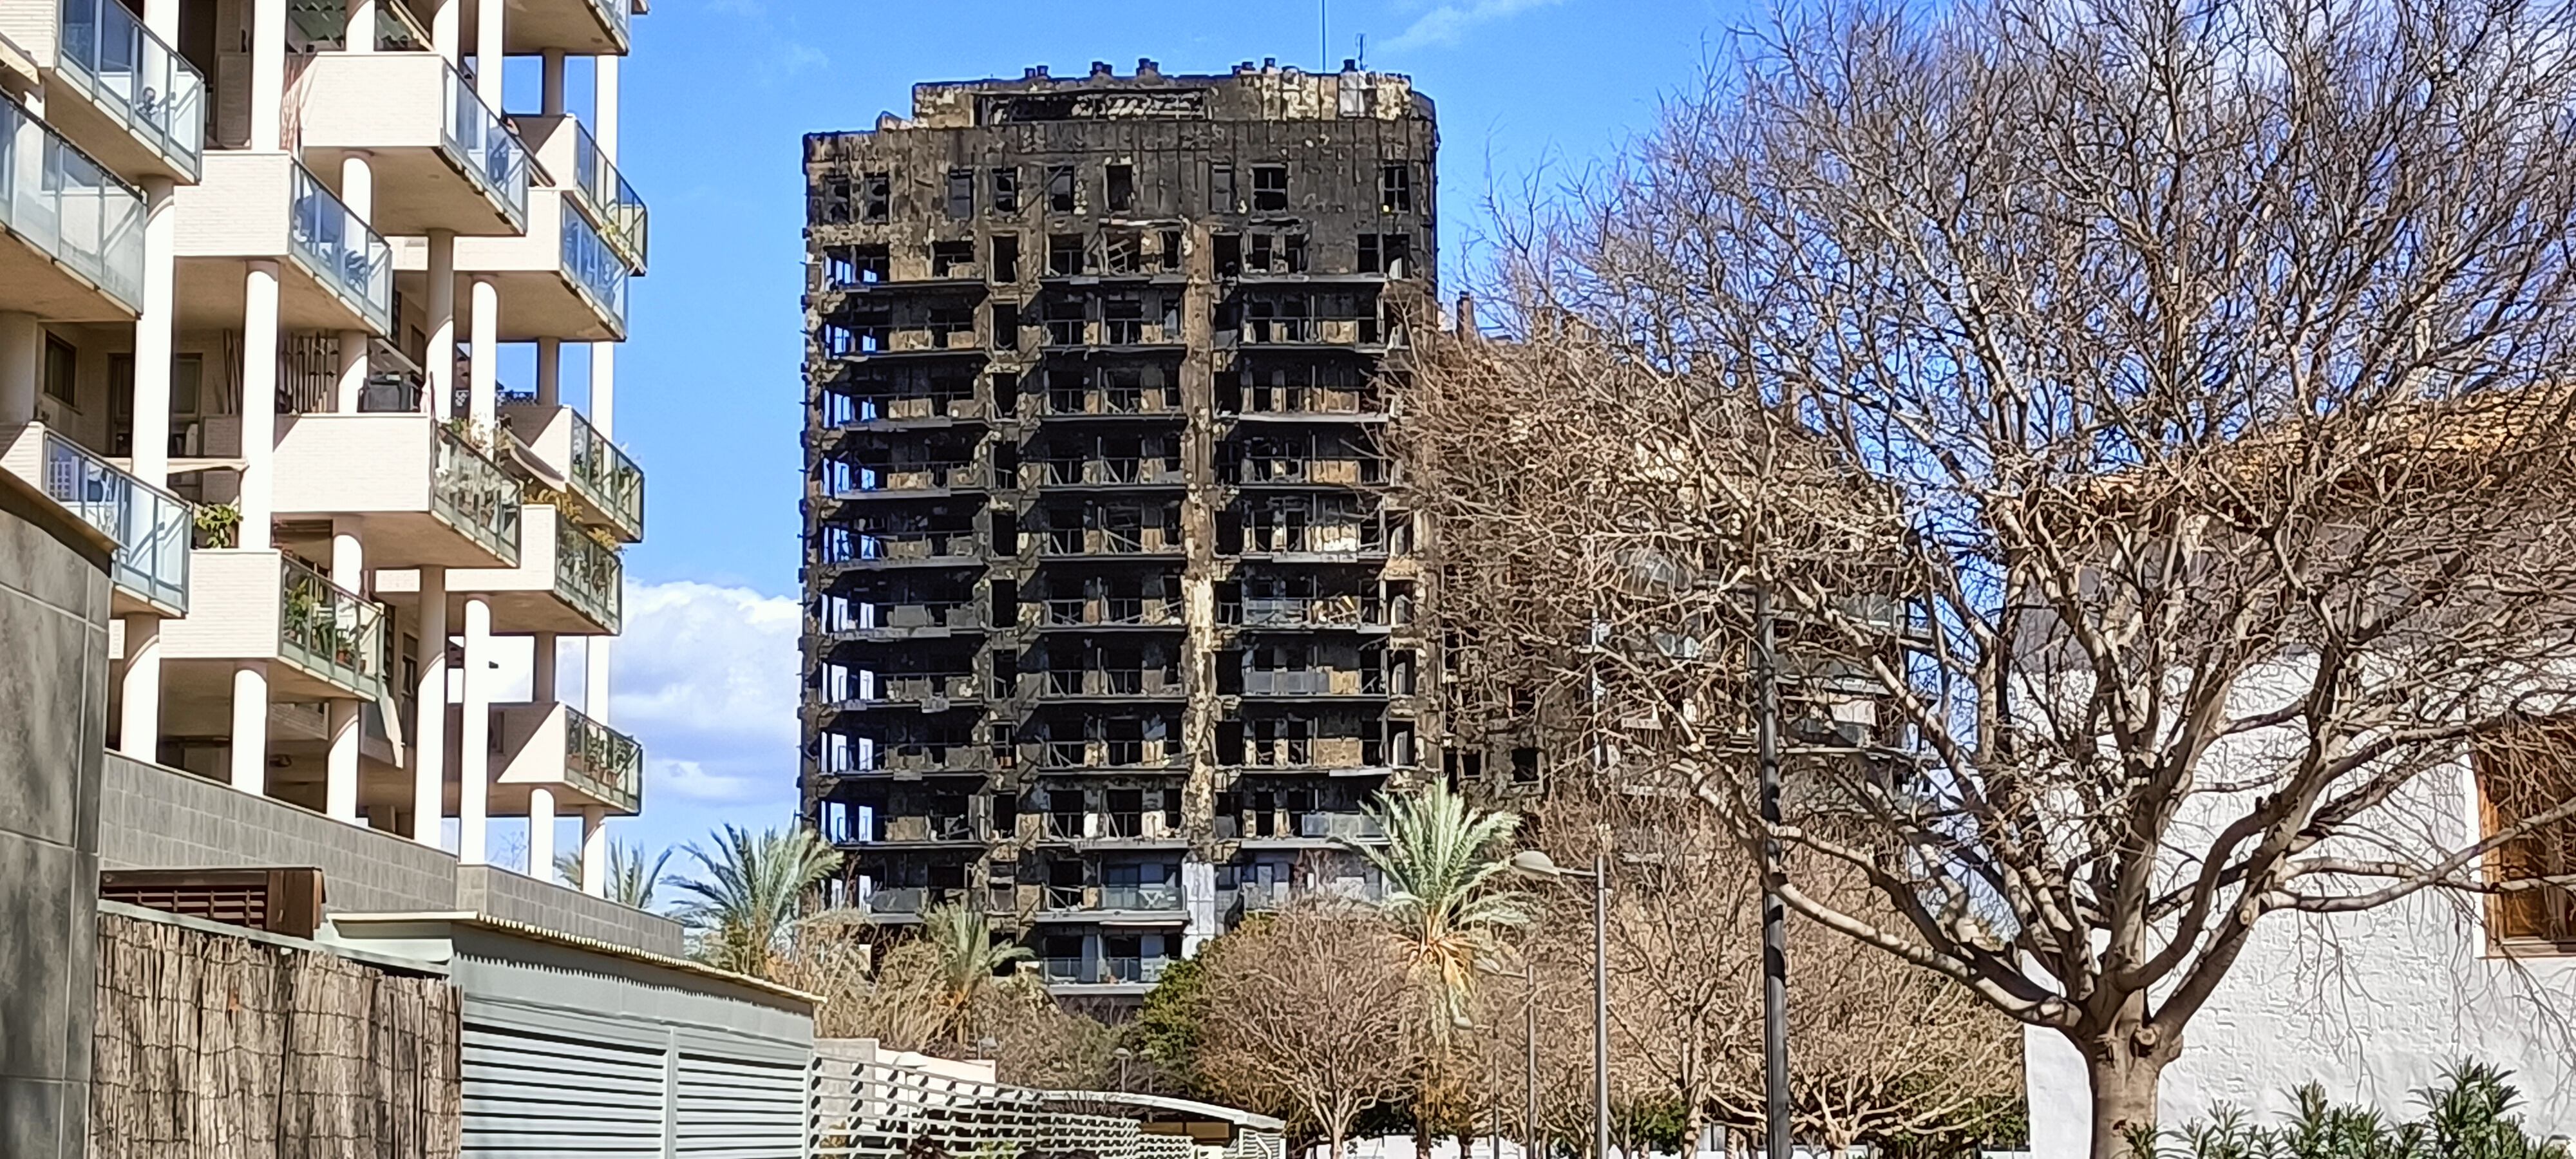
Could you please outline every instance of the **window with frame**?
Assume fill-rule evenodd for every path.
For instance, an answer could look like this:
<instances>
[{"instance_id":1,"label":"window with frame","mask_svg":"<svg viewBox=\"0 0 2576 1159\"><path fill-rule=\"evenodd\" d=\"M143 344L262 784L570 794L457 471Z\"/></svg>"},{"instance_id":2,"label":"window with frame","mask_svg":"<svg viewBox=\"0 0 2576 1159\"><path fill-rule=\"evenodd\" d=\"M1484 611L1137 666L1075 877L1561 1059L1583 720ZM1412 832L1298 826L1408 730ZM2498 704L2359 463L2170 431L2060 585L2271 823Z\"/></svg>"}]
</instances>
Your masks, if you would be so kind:
<instances>
[{"instance_id":1,"label":"window with frame","mask_svg":"<svg viewBox=\"0 0 2576 1159\"><path fill-rule=\"evenodd\" d=\"M995 167L989 171L989 204L995 212L1015 212L1019 209L1018 192L1018 172L1017 167Z\"/></svg>"},{"instance_id":2,"label":"window with frame","mask_svg":"<svg viewBox=\"0 0 2576 1159\"><path fill-rule=\"evenodd\" d=\"M949 170L946 177L945 198L946 212L951 219L962 220L973 217L975 209L975 175L972 169L959 168Z\"/></svg>"},{"instance_id":3,"label":"window with frame","mask_svg":"<svg viewBox=\"0 0 2576 1159\"><path fill-rule=\"evenodd\" d=\"M1289 207L1288 167L1284 165L1258 165L1253 168L1253 208L1261 212L1284 211Z\"/></svg>"},{"instance_id":4,"label":"window with frame","mask_svg":"<svg viewBox=\"0 0 2576 1159\"><path fill-rule=\"evenodd\" d=\"M78 360L76 348L48 332L46 339L43 372L43 391L46 396L68 405L76 405Z\"/></svg>"},{"instance_id":5,"label":"window with frame","mask_svg":"<svg viewBox=\"0 0 2576 1159\"><path fill-rule=\"evenodd\" d=\"M1382 165L1381 178L1381 211L1389 213L1413 211L1414 205L1411 166L1404 163Z\"/></svg>"},{"instance_id":6,"label":"window with frame","mask_svg":"<svg viewBox=\"0 0 2576 1159\"><path fill-rule=\"evenodd\" d=\"M2508 832L2576 797L2576 717L2560 717L2499 735L2479 745L2471 759L2480 797L2482 834L2491 837ZM2490 936L2494 942L2548 947L2557 952L2576 951L2576 893L2558 885L2509 889L2493 895L2489 904ZM2576 874L2576 818L2562 818L2533 825L2487 855L2483 875L2492 886Z\"/></svg>"},{"instance_id":7,"label":"window with frame","mask_svg":"<svg viewBox=\"0 0 2576 1159\"><path fill-rule=\"evenodd\" d=\"M1069 165L1048 166L1047 175L1047 191L1050 211L1060 213L1074 213L1077 207L1075 169Z\"/></svg>"}]
</instances>

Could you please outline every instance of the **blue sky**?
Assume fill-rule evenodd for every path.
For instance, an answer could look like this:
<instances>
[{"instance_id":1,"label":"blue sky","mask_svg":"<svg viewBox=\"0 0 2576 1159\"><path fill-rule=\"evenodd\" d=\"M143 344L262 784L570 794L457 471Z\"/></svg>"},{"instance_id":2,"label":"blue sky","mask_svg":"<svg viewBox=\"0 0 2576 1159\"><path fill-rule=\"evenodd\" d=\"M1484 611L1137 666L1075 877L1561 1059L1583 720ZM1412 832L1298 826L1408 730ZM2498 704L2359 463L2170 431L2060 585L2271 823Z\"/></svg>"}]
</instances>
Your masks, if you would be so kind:
<instances>
[{"instance_id":1,"label":"blue sky","mask_svg":"<svg viewBox=\"0 0 2576 1159\"><path fill-rule=\"evenodd\" d=\"M1441 119L1441 227L1449 270L1477 231L1486 191L1555 181L1603 158L1653 123L1659 98L1689 83L1729 26L1760 10L1749 3L1702 0L1357 0L1199 3L1002 0L653 0L625 66L620 166L652 209L651 270L632 290L631 339L620 351L615 435L648 471L648 541L628 552L628 630L613 679L615 724L642 737L652 755L644 817L613 825L620 838L657 846L699 838L714 824L783 825L794 812L802 256L800 138L807 131L870 128L881 111L906 112L915 81L1014 75L1034 63L1077 76L1096 58L1131 73L1141 55L1170 72L1219 72L1244 59L1336 68L1365 35L1368 67L1407 74L1437 102ZM534 62L517 62L510 75L513 109L535 105ZM586 114L588 75L575 72L573 107ZM567 389L588 379L576 365L565 373Z\"/></svg>"}]
</instances>

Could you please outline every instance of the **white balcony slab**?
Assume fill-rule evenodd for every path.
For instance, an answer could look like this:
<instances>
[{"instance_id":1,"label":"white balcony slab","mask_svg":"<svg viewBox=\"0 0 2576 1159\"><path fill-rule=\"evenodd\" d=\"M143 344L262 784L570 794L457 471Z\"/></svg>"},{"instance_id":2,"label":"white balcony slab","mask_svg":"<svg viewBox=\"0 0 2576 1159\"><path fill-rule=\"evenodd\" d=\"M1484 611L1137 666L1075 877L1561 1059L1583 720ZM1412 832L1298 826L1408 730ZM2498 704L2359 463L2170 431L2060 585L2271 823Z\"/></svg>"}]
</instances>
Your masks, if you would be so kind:
<instances>
[{"instance_id":1,"label":"white balcony slab","mask_svg":"<svg viewBox=\"0 0 2576 1159\"><path fill-rule=\"evenodd\" d=\"M408 413L304 414L282 419L274 462L274 511L282 519L358 516L369 567L397 568L422 566L485 567L516 564L519 559L517 483L477 452L465 449L429 415Z\"/></svg>"},{"instance_id":2,"label":"white balcony slab","mask_svg":"<svg viewBox=\"0 0 2576 1159\"><path fill-rule=\"evenodd\" d=\"M495 282L500 310L498 329L501 341L516 342L547 338L588 342L625 340L627 328L624 312L626 270L572 203L573 194L560 188L540 187L531 194L527 232L518 236L457 238L454 267L463 276L488 275ZM425 238L400 238L395 245L397 280L406 296L427 295L428 248ZM458 293L459 327L471 325L470 294Z\"/></svg>"},{"instance_id":3,"label":"white balcony slab","mask_svg":"<svg viewBox=\"0 0 2576 1159\"><path fill-rule=\"evenodd\" d=\"M516 568L457 568L446 573L450 624L462 623L463 605L468 598L482 599L491 607L493 631L504 634L551 632L561 635L616 635L622 627L622 563L615 553L596 543L548 504L530 504L522 509L522 550ZM378 572L375 587L379 597L407 611L418 608L418 572L404 570Z\"/></svg>"},{"instance_id":4,"label":"white balcony slab","mask_svg":"<svg viewBox=\"0 0 2576 1159\"><path fill-rule=\"evenodd\" d=\"M374 205L370 220L383 234L409 236L440 228L465 236L511 235L526 227L528 164L517 142L472 94L471 86L439 55L431 52L321 52L302 59L286 103L308 166L337 190L342 159L354 151L367 154L373 170Z\"/></svg>"},{"instance_id":5,"label":"white balcony slab","mask_svg":"<svg viewBox=\"0 0 2576 1159\"><path fill-rule=\"evenodd\" d=\"M289 154L222 150L206 157L201 183L175 189L178 323L182 329L236 329L242 324L248 259L275 260L279 268L280 324L288 330L363 331L380 336L389 334L392 286L389 247L360 223Z\"/></svg>"}]
</instances>

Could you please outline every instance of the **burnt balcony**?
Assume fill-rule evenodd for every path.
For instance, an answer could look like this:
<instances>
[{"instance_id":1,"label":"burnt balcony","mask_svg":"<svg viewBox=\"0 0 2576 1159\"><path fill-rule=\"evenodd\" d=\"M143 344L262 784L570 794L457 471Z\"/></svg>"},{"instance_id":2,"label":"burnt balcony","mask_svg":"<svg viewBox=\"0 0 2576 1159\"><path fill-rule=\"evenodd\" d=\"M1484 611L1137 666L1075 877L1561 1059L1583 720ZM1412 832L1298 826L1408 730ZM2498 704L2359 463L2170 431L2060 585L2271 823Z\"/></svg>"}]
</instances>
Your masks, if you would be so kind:
<instances>
[{"instance_id":1,"label":"burnt balcony","mask_svg":"<svg viewBox=\"0 0 2576 1159\"><path fill-rule=\"evenodd\" d=\"M808 618L808 633L838 643L902 643L976 636L984 631L983 617L977 605L957 601L933 602L842 602L825 614Z\"/></svg>"},{"instance_id":2,"label":"burnt balcony","mask_svg":"<svg viewBox=\"0 0 2576 1159\"><path fill-rule=\"evenodd\" d=\"M886 816L881 814L875 816L869 831L840 838L836 843L865 847L905 846L922 847L958 846L979 846L985 841L972 817L964 813L924 814Z\"/></svg>"},{"instance_id":3,"label":"burnt balcony","mask_svg":"<svg viewBox=\"0 0 2576 1159\"><path fill-rule=\"evenodd\" d=\"M1109 597L1048 598L1041 606L1037 626L1047 630L1080 630L1091 631L1119 629L1176 630L1186 626L1182 602L1176 597Z\"/></svg>"},{"instance_id":4,"label":"burnt balcony","mask_svg":"<svg viewBox=\"0 0 2576 1159\"><path fill-rule=\"evenodd\" d=\"M978 567L983 564L983 549L978 533L970 527L948 530L859 532L844 528L822 528L813 546L815 563L824 569L865 571L914 568L955 568Z\"/></svg>"},{"instance_id":5,"label":"burnt balcony","mask_svg":"<svg viewBox=\"0 0 2576 1159\"><path fill-rule=\"evenodd\" d=\"M973 459L932 461L871 463L826 462L820 486L837 503L862 503L871 501L932 499L985 490L990 475L982 463Z\"/></svg>"},{"instance_id":6,"label":"burnt balcony","mask_svg":"<svg viewBox=\"0 0 2576 1159\"><path fill-rule=\"evenodd\" d=\"M846 778L882 777L900 781L940 775L983 775L994 767L987 746L962 743L935 743L881 738L863 754L853 749L845 757L824 763L819 772L826 776Z\"/></svg>"},{"instance_id":7,"label":"burnt balcony","mask_svg":"<svg viewBox=\"0 0 2576 1159\"><path fill-rule=\"evenodd\" d=\"M815 421L819 429L843 432L904 431L983 426L991 417L985 400L973 391L972 379L961 379L955 386L946 388L927 383L916 389L877 389L854 391L827 388L817 393Z\"/></svg>"},{"instance_id":8,"label":"burnt balcony","mask_svg":"<svg viewBox=\"0 0 2576 1159\"><path fill-rule=\"evenodd\" d=\"M1046 772L1069 774L1106 773L1157 773L1186 771L1187 758L1175 739L1091 739L1087 740L1050 740L1036 743L1033 758Z\"/></svg>"},{"instance_id":9,"label":"burnt balcony","mask_svg":"<svg viewBox=\"0 0 2576 1159\"><path fill-rule=\"evenodd\" d=\"M1022 464L1021 485L1044 491L1130 490L1175 489L1186 486L1186 477L1176 458L1131 456L1100 458L1057 458Z\"/></svg>"},{"instance_id":10,"label":"burnt balcony","mask_svg":"<svg viewBox=\"0 0 2576 1159\"><path fill-rule=\"evenodd\" d=\"M1140 381L1135 383L1075 386L1049 386L1042 397L1041 417L1049 421L1078 420L1180 420L1186 416L1176 384L1147 384Z\"/></svg>"},{"instance_id":11,"label":"burnt balcony","mask_svg":"<svg viewBox=\"0 0 2576 1159\"><path fill-rule=\"evenodd\" d=\"M843 713L891 710L912 713L947 711L952 708L979 705L982 701L980 680L971 672L945 672L941 673L876 673L872 690L852 689L849 694L827 701Z\"/></svg>"},{"instance_id":12,"label":"burnt balcony","mask_svg":"<svg viewBox=\"0 0 2576 1159\"><path fill-rule=\"evenodd\" d=\"M1247 630L1309 631L1323 629L1383 630L1390 626L1384 601L1375 596L1375 595L1249 596L1217 602L1218 622Z\"/></svg>"},{"instance_id":13,"label":"burnt balcony","mask_svg":"<svg viewBox=\"0 0 2576 1159\"><path fill-rule=\"evenodd\" d=\"M1243 673L1242 694L1248 698L1314 699L1382 699L1389 695L1389 684L1384 671L1373 669L1310 668L1306 669L1251 669Z\"/></svg>"},{"instance_id":14,"label":"burnt balcony","mask_svg":"<svg viewBox=\"0 0 2576 1159\"><path fill-rule=\"evenodd\" d=\"M1034 684L1035 697L1043 702L1176 700L1186 698L1186 685L1175 669L1141 666L1052 669L1023 678Z\"/></svg>"}]
</instances>

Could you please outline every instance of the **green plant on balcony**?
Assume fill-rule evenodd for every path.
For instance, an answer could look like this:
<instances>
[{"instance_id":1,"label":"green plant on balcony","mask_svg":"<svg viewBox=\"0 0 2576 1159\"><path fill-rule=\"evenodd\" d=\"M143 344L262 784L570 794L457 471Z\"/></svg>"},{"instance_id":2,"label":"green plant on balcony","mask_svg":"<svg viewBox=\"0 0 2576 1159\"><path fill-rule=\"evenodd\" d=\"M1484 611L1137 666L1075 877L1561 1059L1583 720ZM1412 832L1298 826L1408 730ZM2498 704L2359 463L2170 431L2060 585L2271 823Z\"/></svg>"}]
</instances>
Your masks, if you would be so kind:
<instances>
[{"instance_id":1,"label":"green plant on balcony","mask_svg":"<svg viewBox=\"0 0 2576 1159\"><path fill-rule=\"evenodd\" d=\"M193 520L193 546L203 548L232 548L238 545L242 512L236 504L203 504L195 508Z\"/></svg>"},{"instance_id":2,"label":"green plant on balcony","mask_svg":"<svg viewBox=\"0 0 2576 1159\"><path fill-rule=\"evenodd\" d=\"M298 576L290 582L281 611L281 632L289 642L308 653L329 656L334 665L355 668L359 662L357 640L341 625L338 605L331 593L321 590L317 579Z\"/></svg>"},{"instance_id":3,"label":"green plant on balcony","mask_svg":"<svg viewBox=\"0 0 2576 1159\"><path fill-rule=\"evenodd\" d=\"M464 445L488 457L492 448L492 441L489 430L467 416L457 415L446 420L443 425L446 431Z\"/></svg>"}]
</instances>

